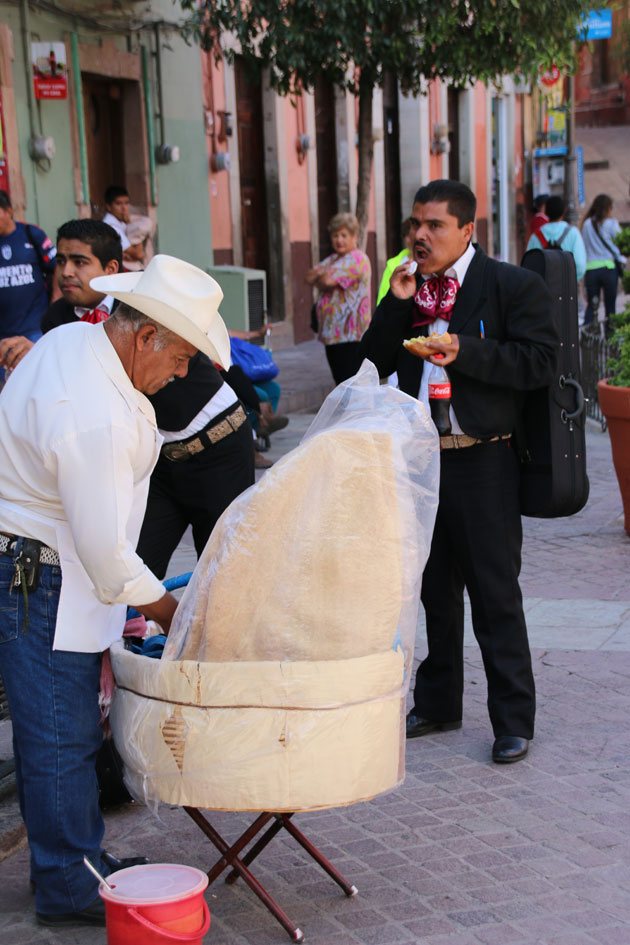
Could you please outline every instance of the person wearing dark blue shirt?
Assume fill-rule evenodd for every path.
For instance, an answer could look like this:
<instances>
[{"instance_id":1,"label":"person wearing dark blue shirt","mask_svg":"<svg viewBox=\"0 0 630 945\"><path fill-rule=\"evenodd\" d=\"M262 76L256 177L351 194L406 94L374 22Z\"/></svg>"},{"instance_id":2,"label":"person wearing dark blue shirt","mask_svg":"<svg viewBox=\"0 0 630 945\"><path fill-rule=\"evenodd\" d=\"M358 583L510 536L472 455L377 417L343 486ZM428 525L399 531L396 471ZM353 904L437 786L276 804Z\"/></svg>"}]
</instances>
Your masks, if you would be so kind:
<instances>
[{"instance_id":1,"label":"person wearing dark blue shirt","mask_svg":"<svg viewBox=\"0 0 630 945\"><path fill-rule=\"evenodd\" d=\"M54 271L56 249L44 231L33 225L16 222L13 217L13 210L9 196L6 191L0 189L0 339L20 335L34 341L41 336L41 322L50 302L46 276Z\"/></svg>"}]
</instances>

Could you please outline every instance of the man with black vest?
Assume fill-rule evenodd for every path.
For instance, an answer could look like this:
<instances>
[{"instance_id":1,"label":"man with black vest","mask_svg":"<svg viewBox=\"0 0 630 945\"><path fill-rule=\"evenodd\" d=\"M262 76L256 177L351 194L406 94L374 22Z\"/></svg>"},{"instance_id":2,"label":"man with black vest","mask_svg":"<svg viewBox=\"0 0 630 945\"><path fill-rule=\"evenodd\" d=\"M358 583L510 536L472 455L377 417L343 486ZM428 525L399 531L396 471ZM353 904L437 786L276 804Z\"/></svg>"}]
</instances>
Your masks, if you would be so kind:
<instances>
[{"instance_id":1,"label":"man with black vest","mask_svg":"<svg viewBox=\"0 0 630 945\"><path fill-rule=\"evenodd\" d=\"M177 378L149 400L154 406L158 428L165 441L151 479L146 512L139 540L138 553L157 577L164 577L170 559L188 525L192 525L196 552L200 554L218 518L232 500L254 482L254 455L252 430L237 396L206 356L200 353L190 360L187 377ZM118 233L105 222L79 218L63 224L57 234L57 278L62 297L50 306L42 322L42 332L79 320L95 323L105 321L116 307L116 300L91 286L92 278L116 275L122 268L122 246ZM13 337L0 344L0 364L13 370L34 344L27 337Z\"/></svg>"},{"instance_id":2,"label":"man with black vest","mask_svg":"<svg viewBox=\"0 0 630 945\"><path fill-rule=\"evenodd\" d=\"M550 294L541 278L530 271L489 258L472 240L477 199L468 187L456 181L434 180L416 193L411 215L415 230L413 260L398 267L361 343L363 355L375 363L382 378L397 371L401 390L428 403L427 377L431 363L446 367L452 386L451 433L440 438L441 466L440 499L430 555L423 575L422 600L426 613L428 654L417 671L413 708L407 718L407 738L461 727L463 694L464 587L470 596L474 631L482 653L488 686L488 708L495 738L491 757L498 763L512 763L524 758L534 732L535 690L519 581L522 538L517 454L512 442L523 392L547 386L552 380L558 342L552 319ZM443 333L411 353L402 346L405 338Z\"/></svg>"},{"instance_id":3,"label":"man with black vest","mask_svg":"<svg viewBox=\"0 0 630 945\"><path fill-rule=\"evenodd\" d=\"M155 409L158 427L165 441L151 478L147 507L138 545L138 554L158 577L164 577L170 559L187 527L191 524L196 553L200 555L217 520L230 503L255 481L253 434L243 406L232 389L205 355L199 353L190 361L187 377L175 380L149 399Z\"/></svg>"}]
</instances>

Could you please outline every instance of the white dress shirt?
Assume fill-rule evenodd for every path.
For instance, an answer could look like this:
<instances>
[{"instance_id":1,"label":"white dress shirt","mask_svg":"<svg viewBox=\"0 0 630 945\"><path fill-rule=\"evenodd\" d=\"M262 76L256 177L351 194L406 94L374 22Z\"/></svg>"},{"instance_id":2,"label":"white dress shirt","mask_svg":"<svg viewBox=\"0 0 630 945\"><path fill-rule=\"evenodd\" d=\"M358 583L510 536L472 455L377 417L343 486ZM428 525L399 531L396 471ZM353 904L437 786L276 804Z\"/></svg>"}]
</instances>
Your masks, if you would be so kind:
<instances>
[{"instance_id":1,"label":"white dress shirt","mask_svg":"<svg viewBox=\"0 0 630 945\"><path fill-rule=\"evenodd\" d=\"M102 325L79 323L60 326L43 337L16 368L0 394L0 531L40 540L58 551L61 560L62 584L53 648L81 652L100 652L121 636L127 604L151 604L163 596L164 588L135 552L146 504L150 475L156 463L162 440L156 428L154 409L145 396L134 388Z\"/></svg>"},{"instance_id":2,"label":"white dress shirt","mask_svg":"<svg viewBox=\"0 0 630 945\"><path fill-rule=\"evenodd\" d=\"M457 279L460 287L463 283L466 273L475 253L475 248L471 242L462 256L450 268L445 271L444 275ZM418 399L430 410L428 390L428 383L431 366L431 362L425 362L422 374ZM437 318L433 324L428 327L429 334L434 332L438 334L442 334L448 331L450 323L445 319ZM456 418L452 405L449 414L451 422L452 434L459 435L463 432Z\"/></svg>"},{"instance_id":3,"label":"white dress shirt","mask_svg":"<svg viewBox=\"0 0 630 945\"><path fill-rule=\"evenodd\" d=\"M103 218L102 222L103 222L111 226L120 235L123 252L128 249L131 245L126 233L126 224L118 219L108 211Z\"/></svg>"}]
</instances>

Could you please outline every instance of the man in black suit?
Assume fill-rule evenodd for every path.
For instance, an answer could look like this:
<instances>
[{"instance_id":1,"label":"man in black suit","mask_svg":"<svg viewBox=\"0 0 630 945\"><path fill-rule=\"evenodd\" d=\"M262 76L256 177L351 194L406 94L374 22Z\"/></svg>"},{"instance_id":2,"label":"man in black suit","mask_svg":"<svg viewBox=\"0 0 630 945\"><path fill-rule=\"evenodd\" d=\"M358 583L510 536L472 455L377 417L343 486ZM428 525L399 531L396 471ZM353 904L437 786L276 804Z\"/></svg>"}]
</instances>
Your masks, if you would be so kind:
<instances>
[{"instance_id":1,"label":"man in black suit","mask_svg":"<svg viewBox=\"0 0 630 945\"><path fill-rule=\"evenodd\" d=\"M482 653L488 686L488 708L495 738L492 754L495 763L512 763L524 757L534 732L535 690L519 582L522 536L519 502L519 465L513 441L521 399L526 391L546 386L552 380L558 342L552 322L550 294L539 275L492 259L472 242L477 199L467 186L455 181L437 180L418 190L411 215L415 226L414 257L418 272L414 275L405 261L393 274L388 295L382 300L361 343L363 355L373 361L383 377L397 370L401 390L426 401L430 364L446 366L452 386L451 434L441 437L440 499L430 555L423 575L422 598L427 621L428 655L417 670L413 708L407 718L407 738L462 727L464 587L470 596L474 631ZM450 340L434 339L414 355L403 347L404 339L448 330Z\"/></svg>"}]
</instances>

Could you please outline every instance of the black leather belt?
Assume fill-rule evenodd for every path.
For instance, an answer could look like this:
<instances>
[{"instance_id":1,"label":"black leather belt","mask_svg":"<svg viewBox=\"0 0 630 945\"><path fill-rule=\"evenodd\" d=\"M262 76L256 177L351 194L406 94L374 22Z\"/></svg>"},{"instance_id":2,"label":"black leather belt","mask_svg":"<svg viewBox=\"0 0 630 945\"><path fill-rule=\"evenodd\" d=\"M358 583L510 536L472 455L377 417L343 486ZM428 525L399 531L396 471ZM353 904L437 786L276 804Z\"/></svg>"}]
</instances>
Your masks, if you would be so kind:
<instances>
[{"instance_id":1,"label":"black leather belt","mask_svg":"<svg viewBox=\"0 0 630 945\"><path fill-rule=\"evenodd\" d=\"M213 422L193 437L186 440L167 443L162 446L161 452L169 461L178 462L185 461L209 447L219 442L240 428L247 418L244 408L239 404L236 408L220 419Z\"/></svg>"}]
</instances>

